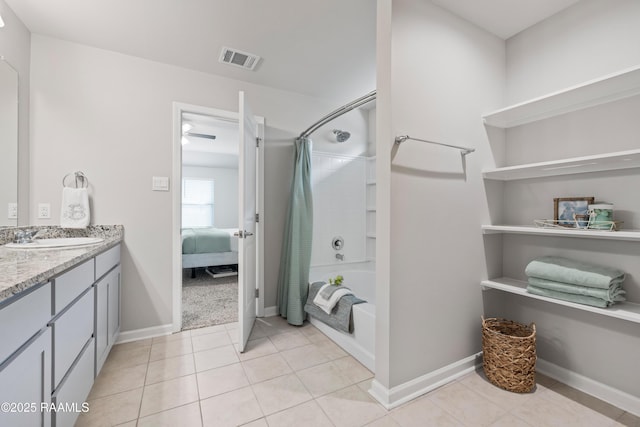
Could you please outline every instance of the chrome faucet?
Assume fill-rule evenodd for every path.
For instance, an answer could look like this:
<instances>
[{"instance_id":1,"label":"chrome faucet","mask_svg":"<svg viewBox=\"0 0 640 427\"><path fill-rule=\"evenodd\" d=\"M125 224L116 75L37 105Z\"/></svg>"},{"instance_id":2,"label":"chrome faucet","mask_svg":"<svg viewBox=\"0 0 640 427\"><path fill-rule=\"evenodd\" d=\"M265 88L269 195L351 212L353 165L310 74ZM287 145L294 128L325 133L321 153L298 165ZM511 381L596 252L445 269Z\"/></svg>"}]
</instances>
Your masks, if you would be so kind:
<instances>
[{"instance_id":1,"label":"chrome faucet","mask_svg":"<svg viewBox=\"0 0 640 427\"><path fill-rule=\"evenodd\" d=\"M344 255L339 253L336 253L335 256L336 259L343 261L344 259Z\"/></svg>"},{"instance_id":2,"label":"chrome faucet","mask_svg":"<svg viewBox=\"0 0 640 427\"><path fill-rule=\"evenodd\" d=\"M35 230L31 229L29 230L17 230L14 235L14 243L21 244L33 243L34 239L41 230Z\"/></svg>"}]
</instances>

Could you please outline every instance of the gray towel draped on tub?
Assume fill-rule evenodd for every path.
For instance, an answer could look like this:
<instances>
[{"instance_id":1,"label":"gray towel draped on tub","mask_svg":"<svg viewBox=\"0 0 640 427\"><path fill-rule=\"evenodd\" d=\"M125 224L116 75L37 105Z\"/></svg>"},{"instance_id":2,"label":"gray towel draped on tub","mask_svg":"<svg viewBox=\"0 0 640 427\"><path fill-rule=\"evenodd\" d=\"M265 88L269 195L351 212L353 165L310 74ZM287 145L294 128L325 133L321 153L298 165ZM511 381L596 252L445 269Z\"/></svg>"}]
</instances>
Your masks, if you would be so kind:
<instances>
[{"instance_id":1,"label":"gray towel draped on tub","mask_svg":"<svg viewBox=\"0 0 640 427\"><path fill-rule=\"evenodd\" d=\"M310 285L307 301L304 307L304 311L310 315L335 329L348 333L353 332L352 309L352 305L367 302L351 294L343 296L333 309L331 315L328 315L321 309L314 304L313 300L322 286L327 282L315 282Z\"/></svg>"}]
</instances>

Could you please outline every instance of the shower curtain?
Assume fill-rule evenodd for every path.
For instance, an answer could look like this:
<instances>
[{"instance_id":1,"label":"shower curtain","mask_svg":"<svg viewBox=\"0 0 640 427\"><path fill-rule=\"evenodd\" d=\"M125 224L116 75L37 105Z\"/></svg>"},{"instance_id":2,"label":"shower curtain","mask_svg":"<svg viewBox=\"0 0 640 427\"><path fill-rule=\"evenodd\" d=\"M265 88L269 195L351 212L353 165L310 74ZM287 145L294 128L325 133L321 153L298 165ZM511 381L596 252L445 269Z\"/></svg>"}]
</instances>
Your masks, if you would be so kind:
<instances>
[{"instance_id":1,"label":"shower curtain","mask_svg":"<svg viewBox=\"0 0 640 427\"><path fill-rule=\"evenodd\" d=\"M286 319L289 324L301 326L305 318L303 307L307 299L312 240L313 208L311 178L311 152L312 140L306 137L300 137L295 140L295 159L294 172L287 220L285 229L278 283L278 300L279 314Z\"/></svg>"}]
</instances>

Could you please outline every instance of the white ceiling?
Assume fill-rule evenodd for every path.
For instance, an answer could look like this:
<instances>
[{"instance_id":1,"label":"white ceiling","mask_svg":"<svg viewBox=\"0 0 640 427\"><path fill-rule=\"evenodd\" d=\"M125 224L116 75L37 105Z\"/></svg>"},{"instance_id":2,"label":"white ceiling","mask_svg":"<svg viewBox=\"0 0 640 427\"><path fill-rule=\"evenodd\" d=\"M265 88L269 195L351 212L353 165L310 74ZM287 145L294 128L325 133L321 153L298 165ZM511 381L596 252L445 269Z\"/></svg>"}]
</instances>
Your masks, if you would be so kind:
<instances>
[{"instance_id":1,"label":"white ceiling","mask_svg":"<svg viewBox=\"0 0 640 427\"><path fill-rule=\"evenodd\" d=\"M578 2L580 0L431 0L436 4L473 23L505 40L525 29L549 17Z\"/></svg>"},{"instance_id":2,"label":"white ceiling","mask_svg":"<svg viewBox=\"0 0 640 427\"><path fill-rule=\"evenodd\" d=\"M271 0L265 1L229 0L5 0L32 32L231 78L328 99L334 102L346 102L375 89L375 48L376 2L372 0ZM219 63L218 58L223 45L263 57L254 72Z\"/></svg>"},{"instance_id":3,"label":"white ceiling","mask_svg":"<svg viewBox=\"0 0 640 427\"><path fill-rule=\"evenodd\" d=\"M191 69L331 100L336 103L350 101L375 88L375 48L376 2L372 0L273 0L266 1L228 0L5 0L32 32ZM580 0L431 0L436 4L505 39ZM218 58L223 45L256 54L263 58L254 72L219 63Z\"/></svg>"}]
</instances>

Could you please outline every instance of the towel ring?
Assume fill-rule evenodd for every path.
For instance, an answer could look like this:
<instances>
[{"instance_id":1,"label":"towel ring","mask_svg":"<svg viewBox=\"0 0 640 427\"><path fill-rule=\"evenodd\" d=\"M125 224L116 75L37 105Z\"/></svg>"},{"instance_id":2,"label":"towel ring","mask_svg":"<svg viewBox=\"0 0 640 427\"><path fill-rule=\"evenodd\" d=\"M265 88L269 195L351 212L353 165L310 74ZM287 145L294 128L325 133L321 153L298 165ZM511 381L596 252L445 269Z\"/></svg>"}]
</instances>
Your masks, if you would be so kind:
<instances>
[{"instance_id":1,"label":"towel ring","mask_svg":"<svg viewBox=\"0 0 640 427\"><path fill-rule=\"evenodd\" d=\"M62 181L63 187L76 188L88 188L89 182L87 178L82 171L78 171L73 173L69 173L65 175ZM72 176L73 174L73 182L72 180L68 186L67 179Z\"/></svg>"}]
</instances>

